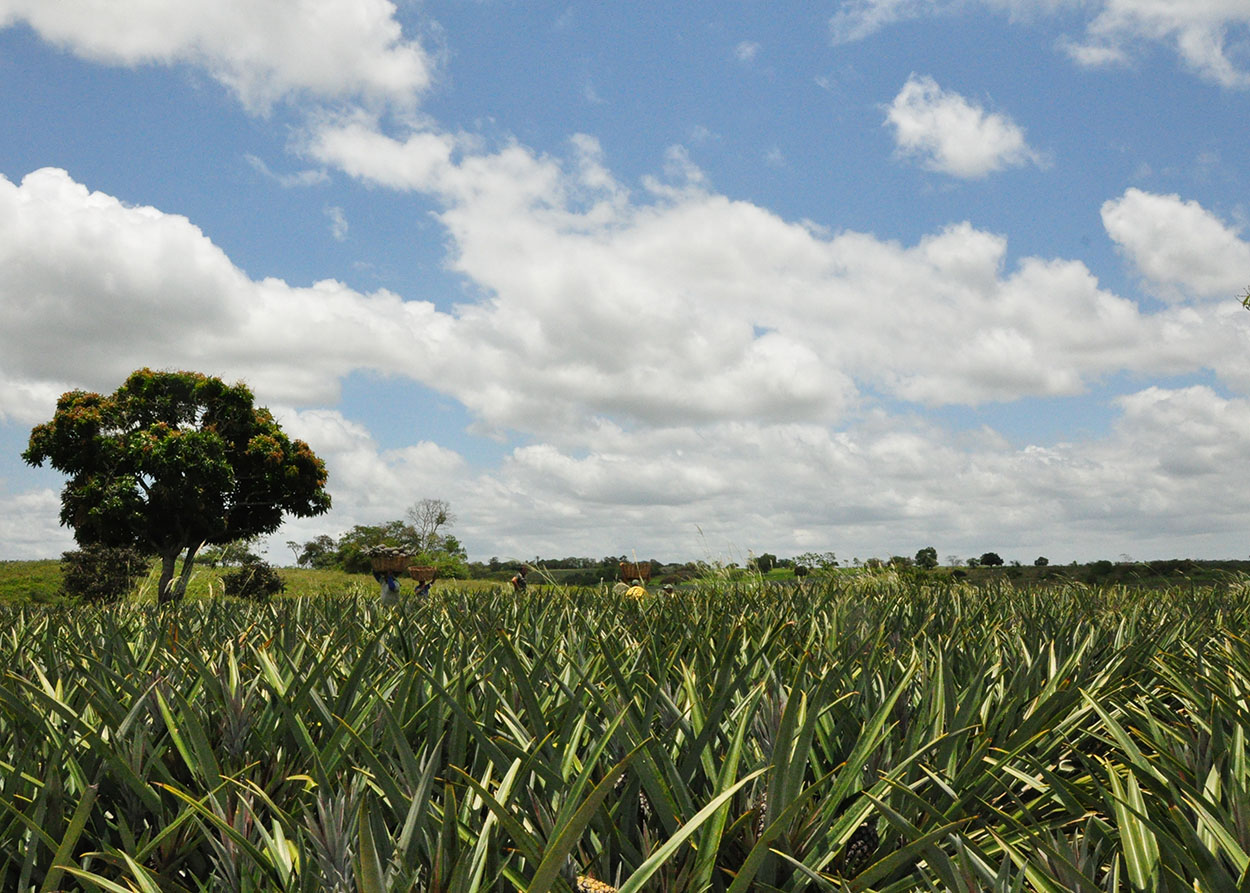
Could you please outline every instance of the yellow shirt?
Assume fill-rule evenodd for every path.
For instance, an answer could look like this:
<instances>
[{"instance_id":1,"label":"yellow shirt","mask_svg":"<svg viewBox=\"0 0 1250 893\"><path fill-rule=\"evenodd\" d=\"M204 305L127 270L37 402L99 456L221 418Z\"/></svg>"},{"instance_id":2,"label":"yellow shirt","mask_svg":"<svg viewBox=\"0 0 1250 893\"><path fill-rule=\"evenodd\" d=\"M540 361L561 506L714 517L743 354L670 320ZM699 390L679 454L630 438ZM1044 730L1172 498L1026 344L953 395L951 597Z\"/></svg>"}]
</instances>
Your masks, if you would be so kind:
<instances>
[{"instance_id":1,"label":"yellow shirt","mask_svg":"<svg viewBox=\"0 0 1250 893\"><path fill-rule=\"evenodd\" d=\"M626 597L636 598L640 598L644 597L648 594L646 589L641 586L631 586L625 593Z\"/></svg>"}]
</instances>

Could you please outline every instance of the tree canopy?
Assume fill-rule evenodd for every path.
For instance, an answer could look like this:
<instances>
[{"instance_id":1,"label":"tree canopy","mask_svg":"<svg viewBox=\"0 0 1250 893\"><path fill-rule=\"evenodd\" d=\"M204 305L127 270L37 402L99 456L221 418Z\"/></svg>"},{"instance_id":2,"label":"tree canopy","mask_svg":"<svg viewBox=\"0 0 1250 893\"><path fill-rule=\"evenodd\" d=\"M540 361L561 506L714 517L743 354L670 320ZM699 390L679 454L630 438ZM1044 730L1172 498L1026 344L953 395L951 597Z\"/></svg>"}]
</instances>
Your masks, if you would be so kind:
<instances>
[{"instance_id":1,"label":"tree canopy","mask_svg":"<svg viewBox=\"0 0 1250 893\"><path fill-rule=\"evenodd\" d=\"M380 547L390 547L405 550L414 564L436 566L440 577L468 577L467 554L459 539L444 531L457 520L446 500L425 498L413 504L406 512L407 521L399 519L376 525L357 525L336 539L324 534L304 543L297 560L299 565L310 567L337 567L350 572L368 572L370 568L370 550Z\"/></svg>"},{"instance_id":2,"label":"tree canopy","mask_svg":"<svg viewBox=\"0 0 1250 893\"><path fill-rule=\"evenodd\" d=\"M145 368L132 373L117 391L107 396L75 389L60 396L53 420L33 428L23 459L35 467L47 463L70 477L62 493L61 524L71 527L80 545L133 546L161 557L160 600L181 598L198 550L206 544L223 544L274 532L287 514L304 517L322 514L330 508L324 464L304 441L289 439L266 408L254 406L253 393L242 383L228 385L220 379L193 372L157 372ZM181 573L175 584L174 571L179 554L184 555Z\"/></svg>"}]
</instances>

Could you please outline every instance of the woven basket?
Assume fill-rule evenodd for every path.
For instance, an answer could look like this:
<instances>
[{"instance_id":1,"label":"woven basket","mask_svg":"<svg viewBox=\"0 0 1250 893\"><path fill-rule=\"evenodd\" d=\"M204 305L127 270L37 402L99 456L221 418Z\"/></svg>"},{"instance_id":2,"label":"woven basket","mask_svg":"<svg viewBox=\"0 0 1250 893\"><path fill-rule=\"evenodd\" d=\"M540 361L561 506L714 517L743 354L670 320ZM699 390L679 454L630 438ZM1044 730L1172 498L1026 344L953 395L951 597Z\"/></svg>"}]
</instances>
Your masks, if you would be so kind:
<instances>
[{"instance_id":1,"label":"woven basket","mask_svg":"<svg viewBox=\"0 0 1250 893\"><path fill-rule=\"evenodd\" d=\"M409 574L413 580L423 583L428 582L433 582L437 577L437 568L430 566L422 566L410 565L407 569Z\"/></svg>"},{"instance_id":2,"label":"woven basket","mask_svg":"<svg viewBox=\"0 0 1250 893\"><path fill-rule=\"evenodd\" d=\"M621 580L625 582L630 582L636 579L644 581L650 580L651 576L651 566L649 562L645 563L620 562L620 568Z\"/></svg>"},{"instance_id":3,"label":"woven basket","mask_svg":"<svg viewBox=\"0 0 1250 893\"><path fill-rule=\"evenodd\" d=\"M400 555L384 555L371 558L371 566L373 571L378 572L401 572L407 567L410 560L408 556Z\"/></svg>"}]
</instances>

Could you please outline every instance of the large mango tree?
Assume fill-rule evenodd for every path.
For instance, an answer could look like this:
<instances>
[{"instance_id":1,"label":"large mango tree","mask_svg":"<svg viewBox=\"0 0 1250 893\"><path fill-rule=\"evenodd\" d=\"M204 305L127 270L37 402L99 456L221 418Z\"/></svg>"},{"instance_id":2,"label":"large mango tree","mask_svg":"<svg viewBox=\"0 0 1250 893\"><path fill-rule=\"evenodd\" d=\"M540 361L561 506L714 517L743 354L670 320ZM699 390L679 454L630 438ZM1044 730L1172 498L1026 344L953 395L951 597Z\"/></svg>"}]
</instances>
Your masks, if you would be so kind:
<instances>
[{"instance_id":1,"label":"large mango tree","mask_svg":"<svg viewBox=\"0 0 1250 893\"><path fill-rule=\"evenodd\" d=\"M110 396L75 389L60 396L53 420L33 428L23 459L34 467L45 464L70 476L61 495L60 523L72 528L79 545L134 546L161 558L160 602L182 599L199 548L273 533L287 514L303 518L325 513L330 505L324 464L304 441L289 439L265 407L255 407L253 393L242 383L231 384L193 371L161 372L145 368L135 372ZM180 555L183 565L174 579Z\"/></svg>"}]
</instances>

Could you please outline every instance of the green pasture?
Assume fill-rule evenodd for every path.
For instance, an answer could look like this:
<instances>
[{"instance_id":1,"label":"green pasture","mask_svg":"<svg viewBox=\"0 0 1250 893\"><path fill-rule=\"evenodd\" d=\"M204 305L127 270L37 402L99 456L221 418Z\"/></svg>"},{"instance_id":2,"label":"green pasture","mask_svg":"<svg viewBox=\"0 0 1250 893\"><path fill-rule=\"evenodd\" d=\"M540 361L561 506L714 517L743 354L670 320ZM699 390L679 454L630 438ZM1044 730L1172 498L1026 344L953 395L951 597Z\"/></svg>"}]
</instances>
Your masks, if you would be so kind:
<instances>
[{"instance_id":1,"label":"green pasture","mask_svg":"<svg viewBox=\"0 0 1250 893\"><path fill-rule=\"evenodd\" d=\"M56 560L35 561L0 561L0 603L46 603L67 601L62 588L60 565ZM278 568L285 584L287 597L371 596L378 592L378 585L370 575L302 568ZM221 596L224 590L221 578L233 568L220 567L216 568L201 564L195 567L188 585L187 599L198 600ZM142 603L155 601L160 568L154 563L147 575L137 581L130 600ZM489 589L502 585L497 582L440 580L435 583L434 589ZM404 578L402 582L405 591L411 591L413 582Z\"/></svg>"},{"instance_id":2,"label":"green pasture","mask_svg":"<svg viewBox=\"0 0 1250 893\"><path fill-rule=\"evenodd\" d=\"M61 575L59 562L55 560L42 560L38 561L0 561L0 602L26 602L45 603L59 601L62 597Z\"/></svg>"}]
</instances>

